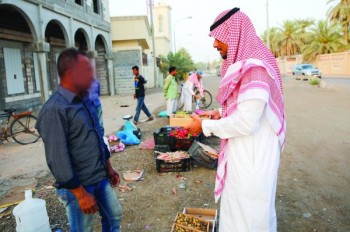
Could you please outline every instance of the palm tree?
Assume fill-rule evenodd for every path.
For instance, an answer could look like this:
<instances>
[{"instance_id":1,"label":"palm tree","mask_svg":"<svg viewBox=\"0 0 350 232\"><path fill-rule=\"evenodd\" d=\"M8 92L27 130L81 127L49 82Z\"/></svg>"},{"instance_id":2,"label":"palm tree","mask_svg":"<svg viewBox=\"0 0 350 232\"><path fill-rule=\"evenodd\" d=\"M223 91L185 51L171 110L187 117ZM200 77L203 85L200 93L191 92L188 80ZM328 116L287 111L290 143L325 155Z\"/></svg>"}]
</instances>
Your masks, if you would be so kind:
<instances>
[{"instance_id":1,"label":"palm tree","mask_svg":"<svg viewBox=\"0 0 350 232\"><path fill-rule=\"evenodd\" d=\"M300 42L300 45L301 47L311 42L310 39L310 37L309 28L314 25L314 20L312 19L296 19L295 22L297 29L298 34L298 38Z\"/></svg>"},{"instance_id":2,"label":"palm tree","mask_svg":"<svg viewBox=\"0 0 350 232\"><path fill-rule=\"evenodd\" d=\"M327 21L323 20L318 22L316 26L311 29L311 43L304 47L302 52L304 56L304 60L309 61L315 60L317 55L331 53L335 52L339 52L346 48L346 44L343 40L340 35L340 28L338 24L331 24Z\"/></svg>"},{"instance_id":3,"label":"palm tree","mask_svg":"<svg viewBox=\"0 0 350 232\"><path fill-rule=\"evenodd\" d=\"M296 24L289 20L288 20L286 21L285 21L282 27L280 32L281 34L280 41L279 46L280 44L281 55L284 56L288 56L295 55L299 54L301 49L300 42L298 39L298 35L297 34L298 30Z\"/></svg>"},{"instance_id":4,"label":"palm tree","mask_svg":"<svg viewBox=\"0 0 350 232\"><path fill-rule=\"evenodd\" d=\"M271 51L276 58L281 55L280 45L279 47L280 43L281 34L278 28L274 27L272 27L268 29L269 30L269 34L270 48ZM265 44L266 44L267 38L267 31L266 29L265 31L261 37Z\"/></svg>"},{"instance_id":5,"label":"palm tree","mask_svg":"<svg viewBox=\"0 0 350 232\"><path fill-rule=\"evenodd\" d=\"M350 0L329 0L327 4L329 4L333 2L337 2L337 4L332 7L328 10L328 15L330 20L333 21L338 21L342 24L343 28L343 37L345 42L347 43L348 41L348 36L350 21Z\"/></svg>"}]
</instances>

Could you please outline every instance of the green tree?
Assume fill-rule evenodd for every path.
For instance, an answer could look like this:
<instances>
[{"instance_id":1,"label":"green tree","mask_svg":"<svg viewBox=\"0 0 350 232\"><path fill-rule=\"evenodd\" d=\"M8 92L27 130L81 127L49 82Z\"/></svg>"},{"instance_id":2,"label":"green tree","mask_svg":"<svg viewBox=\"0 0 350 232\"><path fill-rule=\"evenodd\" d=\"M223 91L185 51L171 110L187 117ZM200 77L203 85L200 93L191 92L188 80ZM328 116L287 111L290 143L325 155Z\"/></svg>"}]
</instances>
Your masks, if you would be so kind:
<instances>
[{"instance_id":1,"label":"green tree","mask_svg":"<svg viewBox=\"0 0 350 232\"><path fill-rule=\"evenodd\" d=\"M276 57L280 56L281 52L280 46L281 34L279 29L275 27L271 27L270 29L269 27L269 33L270 49L274 56ZM266 44L267 40L267 30L266 30L261 37L265 44Z\"/></svg>"},{"instance_id":2,"label":"green tree","mask_svg":"<svg viewBox=\"0 0 350 232\"><path fill-rule=\"evenodd\" d=\"M194 69L195 68L194 63L190 55L187 51L186 49L182 48L175 53L175 54L171 52L167 55L168 68L170 66L175 66L177 69L177 77L180 81L181 80L184 78L184 74Z\"/></svg>"},{"instance_id":3,"label":"green tree","mask_svg":"<svg viewBox=\"0 0 350 232\"><path fill-rule=\"evenodd\" d=\"M160 66L159 68L163 75L163 77L164 79L167 75L169 67L169 62L167 58L168 57L166 57L162 55L159 56L160 60Z\"/></svg>"},{"instance_id":4,"label":"green tree","mask_svg":"<svg viewBox=\"0 0 350 232\"><path fill-rule=\"evenodd\" d=\"M304 60L309 61L315 60L317 55L330 53L343 51L345 49L346 45L339 32L340 28L338 24L332 24L325 20L323 21L319 21L311 30L311 43L304 47L302 52L304 56Z\"/></svg>"},{"instance_id":5,"label":"green tree","mask_svg":"<svg viewBox=\"0 0 350 232\"><path fill-rule=\"evenodd\" d=\"M310 43L311 41L310 31L310 27L314 25L314 23L315 23L313 19L296 19L295 22L297 29L297 37L299 41L301 47L302 47L306 44Z\"/></svg>"},{"instance_id":6,"label":"green tree","mask_svg":"<svg viewBox=\"0 0 350 232\"><path fill-rule=\"evenodd\" d=\"M284 56L288 56L300 54L301 49L301 45L299 40L298 37L298 29L296 25L297 24L292 21L288 20L284 22L280 32L281 34L279 43L280 49L280 55Z\"/></svg>"},{"instance_id":7,"label":"green tree","mask_svg":"<svg viewBox=\"0 0 350 232\"><path fill-rule=\"evenodd\" d=\"M348 36L350 21L350 0L329 0L327 4L331 3L336 2L336 4L329 8L328 13L329 18L332 22L336 21L340 22L343 27L343 38L346 43L348 43Z\"/></svg>"}]
</instances>

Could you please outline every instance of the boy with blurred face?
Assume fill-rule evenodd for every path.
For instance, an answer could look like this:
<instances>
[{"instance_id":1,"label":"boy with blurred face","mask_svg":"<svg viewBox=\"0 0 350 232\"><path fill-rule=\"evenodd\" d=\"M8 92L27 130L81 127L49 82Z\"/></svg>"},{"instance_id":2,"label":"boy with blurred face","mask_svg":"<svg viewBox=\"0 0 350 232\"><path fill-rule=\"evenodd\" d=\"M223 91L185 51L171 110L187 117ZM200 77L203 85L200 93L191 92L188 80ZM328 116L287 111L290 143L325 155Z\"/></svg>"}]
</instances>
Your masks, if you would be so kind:
<instances>
[{"instance_id":1,"label":"boy with blurred face","mask_svg":"<svg viewBox=\"0 0 350 232\"><path fill-rule=\"evenodd\" d=\"M103 231L119 231L122 214L121 206L111 185L115 186L119 185L119 175L113 168L109 160L110 153L103 139L100 125L92 101L88 98L88 93L93 77L93 73L88 59L74 48L63 50L58 59L57 67L61 82L57 90L44 105L39 115L36 126L43 140L45 147L46 160L50 170L56 181L55 185L59 199L65 207L71 231L93 231L94 212L100 212Z\"/></svg>"},{"instance_id":2,"label":"boy with blurred face","mask_svg":"<svg viewBox=\"0 0 350 232\"><path fill-rule=\"evenodd\" d=\"M281 76L275 58L259 38L249 18L237 8L223 12L216 18L210 29L210 36L214 38L213 47L217 49L224 61L221 66L221 74L222 78L216 99L223 108L209 113L214 120L203 120L198 117L194 117L194 124L188 129L202 127L205 136L214 135L221 138L221 144L214 192L216 202L221 196L220 219L220 232L277 232L277 225L275 207L275 198L280 154L285 142L286 125Z\"/></svg>"}]
</instances>

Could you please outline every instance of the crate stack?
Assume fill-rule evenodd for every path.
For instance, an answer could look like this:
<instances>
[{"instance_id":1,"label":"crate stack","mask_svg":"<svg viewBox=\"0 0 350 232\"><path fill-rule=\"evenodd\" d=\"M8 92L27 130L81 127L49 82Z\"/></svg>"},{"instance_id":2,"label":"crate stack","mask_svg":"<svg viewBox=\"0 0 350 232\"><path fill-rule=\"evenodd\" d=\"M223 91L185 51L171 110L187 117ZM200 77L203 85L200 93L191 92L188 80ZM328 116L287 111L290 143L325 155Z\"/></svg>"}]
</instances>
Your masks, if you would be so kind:
<instances>
[{"instance_id":1,"label":"crate stack","mask_svg":"<svg viewBox=\"0 0 350 232\"><path fill-rule=\"evenodd\" d=\"M182 172L191 170L191 168L194 160L196 164L212 169L216 169L218 160L218 155L216 151L205 144L201 143L204 137L202 133L198 135L190 135L187 130L183 129L191 124L191 120L194 120L189 116L182 112L171 117L170 118L170 126L163 127L153 134L155 143L155 157L157 169L158 172ZM181 160L177 159L170 160L164 160L159 158L161 153L173 153L180 151L184 151L188 153L188 158L183 158L182 152L180 155L182 158ZM162 154L162 158L167 156ZM179 154L173 154L177 157Z\"/></svg>"},{"instance_id":2,"label":"crate stack","mask_svg":"<svg viewBox=\"0 0 350 232\"><path fill-rule=\"evenodd\" d=\"M168 126L166 127L161 127L158 131L153 133L155 143L154 156L156 163L156 168L159 173L170 172L181 172L190 171L192 167L192 161L188 153L188 151L192 145L193 141L199 139L199 137L195 136L187 138L176 138L169 135L173 131L180 130L183 128L177 127L172 127ZM176 157L178 153L182 155L180 156L184 158L183 154L188 154L185 158L178 159L172 160L165 160L158 158L162 153L167 153Z\"/></svg>"}]
</instances>

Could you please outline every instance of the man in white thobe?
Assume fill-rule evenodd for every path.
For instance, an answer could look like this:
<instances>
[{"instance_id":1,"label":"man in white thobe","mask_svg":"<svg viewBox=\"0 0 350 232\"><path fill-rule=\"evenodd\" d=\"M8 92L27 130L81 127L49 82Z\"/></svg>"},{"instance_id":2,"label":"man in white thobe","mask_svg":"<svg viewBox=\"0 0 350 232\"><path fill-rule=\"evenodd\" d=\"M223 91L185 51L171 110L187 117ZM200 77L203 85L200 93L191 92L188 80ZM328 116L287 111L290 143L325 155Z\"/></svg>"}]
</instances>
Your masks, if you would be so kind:
<instances>
[{"instance_id":1,"label":"man in white thobe","mask_svg":"<svg viewBox=\"0 0 350 232\"><path fill-rule=\"evenodd\" d=\"M284 109L281 77L275 60L273 56L256 34L249 18L237 8L223 12L218 16L210 29L210 36L215 39L214 45L224 60L222 65L221 72L222 77L217 98L223 110L208 112L214 120L203 120L198 117L194 116L194 123L189 129L195 129L201 126L206 136L215 135L222 140L216 179L215 194L216 202L221 196L219 231L224 232L277 232L277 227L275 207L275 198L280 154L285 141L285 113Z\"/></svg>"}]
</instances>

